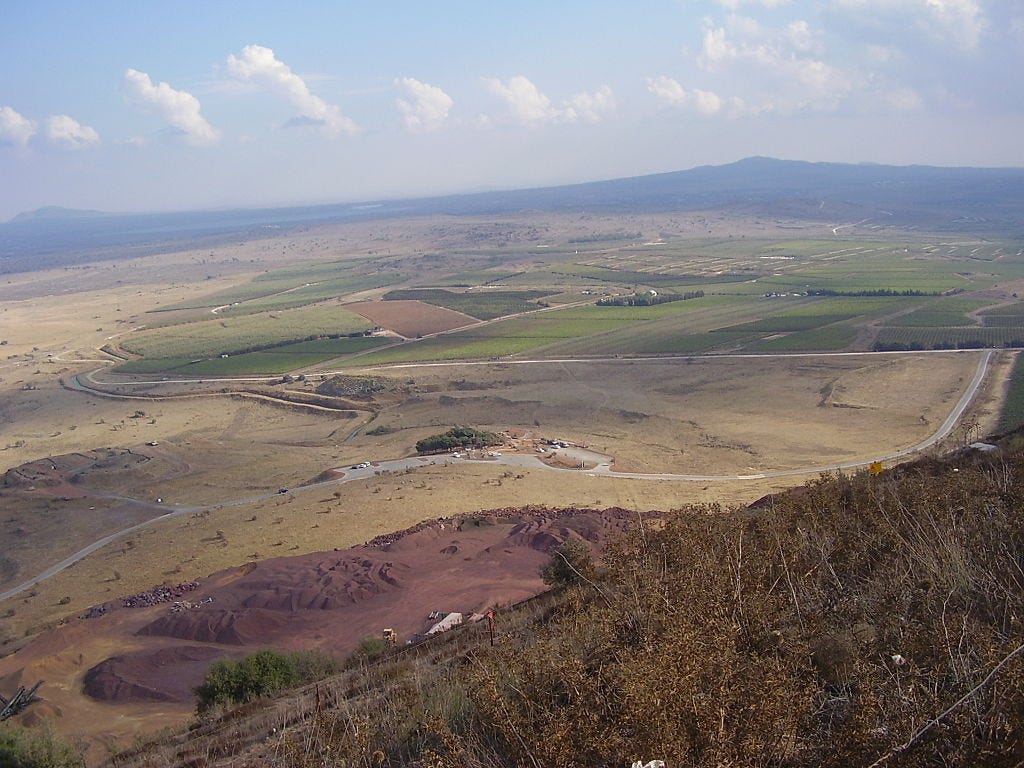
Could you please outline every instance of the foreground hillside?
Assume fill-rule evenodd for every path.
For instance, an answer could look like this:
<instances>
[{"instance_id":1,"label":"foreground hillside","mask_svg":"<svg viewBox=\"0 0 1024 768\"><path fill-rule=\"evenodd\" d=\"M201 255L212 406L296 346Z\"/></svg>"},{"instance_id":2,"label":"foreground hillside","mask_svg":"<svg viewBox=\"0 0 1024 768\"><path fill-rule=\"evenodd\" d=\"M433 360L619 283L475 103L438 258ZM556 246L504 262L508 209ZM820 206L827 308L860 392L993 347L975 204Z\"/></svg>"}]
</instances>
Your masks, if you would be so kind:
<instances>
[{"instance_id":1,"label":"foreground hillside","mask_svg":"<svg viewBox=\"0 0 1024 768\"><path fill-rule=\"evenodd\" d=\"M746 509L688 508L665 514L663 524L641 526L608 551L599 573L497 615L498 638L492 648L481 625L471 625L274 701L258 702L114 760L115 765L264 766L360 765L583 766L620 765L639 759L694 766L1019 765L1024 758L1024 531L1019 513L1024 497L1024 449L1020 437L1010 437L998 452L922 461L879 475L824 478Z\"/></svg>"}]
</instances>

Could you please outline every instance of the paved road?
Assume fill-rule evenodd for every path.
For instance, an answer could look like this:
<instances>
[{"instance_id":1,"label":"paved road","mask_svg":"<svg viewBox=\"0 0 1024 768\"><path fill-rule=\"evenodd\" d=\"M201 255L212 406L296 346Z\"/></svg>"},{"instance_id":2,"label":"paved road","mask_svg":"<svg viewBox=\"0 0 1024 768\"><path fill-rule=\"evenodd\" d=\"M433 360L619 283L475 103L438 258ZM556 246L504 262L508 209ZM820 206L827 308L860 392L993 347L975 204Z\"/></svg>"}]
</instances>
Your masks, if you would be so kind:
<instances>
[{"instance_id":1,"label":"paved road","mask_svg":"<svg viewBox=\"0 0 1024 768\"><path fill-rule=\"evenodd\" d=\"M364 468L337 468L343 477L287 490L286 493L297 493L373 477L382 472L398 472L425 466L481 462L548 470L622 479L712 482L757 480L804 475L862 467L875 461L886 461L904 457L932 446L950 434L974 397L984 379L992 354L992 350L982 350L975 373L960 399L936 431L928 438L906 449L859 461L749 474L720 475L614 472L612 468L613 457L580 449L559 449L560 453L596 465L591 469L584 470L549 466L534 455L508 454L482 459L448 456L413 457L375 462ZM184 506L153 504L148 501L131 499L121 496L96 494L101 497L134 502L167 511L163 514L102 538L63 560L22 584L0 594L0 602L29 589L110 543L152 525L185 514L253 503L275 497L276 493L265 493L203 506ZM776 355L733 355L732 357L780 357ZM556 362L547 360L535 361L513 361L518 364ZM429 365L467 365L467 363L434 363ZM391 367L417 367L425 364L404 364ZM814 354L799 354L795 357L822 357ZM832 355L851 355L872 353L832 353ZM76 381L79 387L88 391L87 387ZM559 362L581 362L574 359ZM655 360L666 358L640 358Z\"/></svg>"},{"instance_id":2,"label":"paved road","mask_svg":"<svg viewBox=\"0 0 1024 768\"><path fill-rule=\"evenodd\" d=\"M502 358L493 360L418 362L372 365L366 367L376 370L401 370L413 368L438 368L491 366L552 365L601 363L676 362L698 363L709 361L739 359L772 360L796 358L863 357L877 356L974 354L979 350L912 350L907 351L815 352L793 353L743 353L712 355L612 356L545 358ZM132 398L98 389L103 385L123 387L150 387L166 385L224 382L279 382L282 375L264 376L207 376L200 378L162 378L104 381L96 378L96 374L106 370L105 366L73 377L79 389L93 392L102 396ZM351 374L353 369L348 368L306 374L307 378L327 378L340 374Z\"/></svg>"}]
</instances>

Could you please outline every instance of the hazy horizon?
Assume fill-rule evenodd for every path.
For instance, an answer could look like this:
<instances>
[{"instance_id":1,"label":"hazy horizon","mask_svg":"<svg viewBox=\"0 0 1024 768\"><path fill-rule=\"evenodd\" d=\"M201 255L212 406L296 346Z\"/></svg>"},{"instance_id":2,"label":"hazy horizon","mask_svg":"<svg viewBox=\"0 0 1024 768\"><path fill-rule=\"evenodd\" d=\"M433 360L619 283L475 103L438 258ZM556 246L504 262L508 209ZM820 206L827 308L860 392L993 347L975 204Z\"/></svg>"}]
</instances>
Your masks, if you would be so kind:
<instances>
[{"instance_id":1,"label":"hazy horizon","mask_svg":"<svg viewBox=\"0 0 1024 768\"><path fill-rule=\"evenodd\" d=\"M528 3L494 9L465 2L359 7L314 3L291 9L272 2L179 3L172 7L63 4L46 0L7 8L0 40L0 152L0 221L45 206L132 213L316 205L550 186L719 165L756 155L812 161L963 167L1007 167L1024 165L1017 138L1024 133L1024 89L1012 76L1024 65L1024 11L1009 4L976 0L666 0L633 7L610 2Z\"/></svg>"}]
</instances>

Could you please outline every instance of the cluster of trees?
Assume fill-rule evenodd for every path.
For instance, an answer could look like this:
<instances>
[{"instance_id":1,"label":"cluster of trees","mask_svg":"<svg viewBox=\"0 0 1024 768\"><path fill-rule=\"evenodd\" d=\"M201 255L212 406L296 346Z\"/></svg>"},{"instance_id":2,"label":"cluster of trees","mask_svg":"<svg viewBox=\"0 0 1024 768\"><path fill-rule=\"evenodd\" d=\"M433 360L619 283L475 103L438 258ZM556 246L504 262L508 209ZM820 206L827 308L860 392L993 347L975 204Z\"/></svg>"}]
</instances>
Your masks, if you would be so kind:
<instances>
[{"instance_id":1,"label":"cluster of trees","mask_svg":"<svg viewBox=\"0 0 1024 768\"><path fill-rule=\"evenodd\" d=\"M920 341L906 342L877 342L873 347L873 351L879 352L900 351L947 350L983 349L997 347L995 343L983 342L985 341L977 340L949 341L941 341L928 345ZM1019 348L1024 347L1024 339L1013 339L1003 343L1003 348Z\"/></svg>"},{"instance_id":2,"label":"cluster of trees","mask_svg":"<svg viewBox=\"0 0 1024 768\"><path fill-rule=\"evenodd\" d=\"M503 438L498 434L463 426L453 428L444 433L430 436L418 441L415 446L417 453L422 454L436 453L459 448L480 448L502 444Z\"/></svg>"},{"instance_id":3,"label":"cluster of trees","mask_svg":"<svg viewBox=\"0 0 1024 768\"><path fill-rule=\"evenodd\" d=\"M598 301L596 306L649 306L698 298L702 298L706 294L701 290L682 293L657 293L648 291L642 294L635 294L627 296L620 296L605 298Z\"/></svg>"},{"instance_id":4,"label":"cluster of trees","mask_svg":"<svg viewBox=\"0 0 1024 768\"><path fill-rule=\"evenodd\" d=\"M806 295L811 296L859 297L914 297L937 296L943 295L942 292L935 291L929 292L912 289L899 291L890 289L870 289L846 291L841 291L830 289L819 288L806 290Z\"/></svg>"}]
</instances>

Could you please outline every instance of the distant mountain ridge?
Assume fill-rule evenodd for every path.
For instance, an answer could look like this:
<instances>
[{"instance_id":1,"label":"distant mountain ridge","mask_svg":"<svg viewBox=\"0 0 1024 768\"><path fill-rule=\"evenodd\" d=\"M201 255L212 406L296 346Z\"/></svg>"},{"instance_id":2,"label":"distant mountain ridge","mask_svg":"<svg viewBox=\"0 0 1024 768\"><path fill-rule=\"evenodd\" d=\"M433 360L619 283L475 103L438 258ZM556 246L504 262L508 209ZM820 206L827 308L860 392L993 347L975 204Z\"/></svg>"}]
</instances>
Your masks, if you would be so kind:
<instances>
[{"instance_id":1,"label":"distant mountain ridge","mask_svg":"<svg viewBox=\"0 0 1024 768\"><path fill-rule=\"evenodd\" d=\"M409 199L298 207L136 214L108 214L49 207L21 215L0 227L0 273L40 267L40 256L66 257L70 251L87 252L92 249L137 246L136 256L184 239L228 237L259 230L320 223L436 215L498 215L530 210L551 212L648 213L721 209L761 216L842 224L882 217L887 225L916 227L936 231L1024 236L1024 168L964 168L827 163L752 157L725 165L696 167L689 170L560 186Z\"/></svg>"},{"instance_id":2,"label":"distant mountain ridge","mask_svg":"<svg viewBox=\"0 0 1024 768\"><path fill-rule=\"evenodd\" d=\"M106 212L91 210L70 209L58 206L47 206L30 211L24 212L18 214L9 221L13 222L28 221L54 220L92 218L112 215Z\"/></svg>"}]
</instances>

